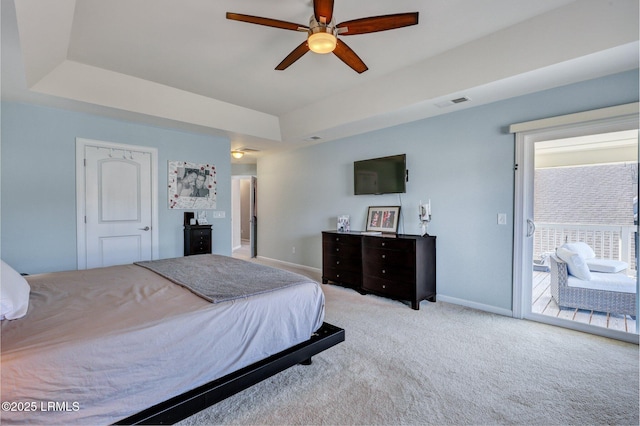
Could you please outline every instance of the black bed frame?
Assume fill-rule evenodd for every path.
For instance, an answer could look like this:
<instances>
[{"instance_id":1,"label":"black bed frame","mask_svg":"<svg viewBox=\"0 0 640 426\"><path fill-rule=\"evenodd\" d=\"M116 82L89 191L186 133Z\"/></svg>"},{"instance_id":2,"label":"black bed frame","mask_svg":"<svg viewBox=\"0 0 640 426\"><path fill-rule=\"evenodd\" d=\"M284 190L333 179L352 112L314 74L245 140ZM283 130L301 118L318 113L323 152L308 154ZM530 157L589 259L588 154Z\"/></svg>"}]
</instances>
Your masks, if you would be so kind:
<instances>
[{"instance_id":1,"label":"black bed frame","mask_svg":"<svg viewBox=\"0 0 640 426\"><path fill-rule=\"evenodd\" d=\"M313 356L345 340L345 330L325 322L319 330L308 340L274 355L206 384L165 401L115 423L120 425L136 424L173 424L225 399L297 364L310 364Z\"/></svg>"}]
</instances>

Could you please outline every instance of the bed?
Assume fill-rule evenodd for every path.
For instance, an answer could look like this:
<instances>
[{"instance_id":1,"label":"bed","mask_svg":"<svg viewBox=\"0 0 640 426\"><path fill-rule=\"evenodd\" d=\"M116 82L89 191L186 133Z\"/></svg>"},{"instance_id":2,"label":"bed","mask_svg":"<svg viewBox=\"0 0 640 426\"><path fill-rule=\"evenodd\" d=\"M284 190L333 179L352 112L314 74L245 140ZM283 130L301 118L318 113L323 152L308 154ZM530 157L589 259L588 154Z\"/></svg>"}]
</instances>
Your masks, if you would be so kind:
<instances>
[{"instance_id":1,"label":"bed","mask_svg":"<svg viewBox=\"0 0 640 426\"><path fill-rule=\"evenodd\" d=\"M28 310L22 318L2 321L1 344L2 424L45 424L173 423L290 366L310 360L311 356L344 340L344 331L324 322L324 297L319 284L303 276L224 256L200 255L148 263L26 276L30 289ZM204 271L225 288L220 294L202 294L202 275L192 283L185 283L181 274L191 269ZM286 281L270 288L247 293L253 282ZM228 295L225 285L239 277L240 294ZM169 276L160 275L162 269L170 270Z\"/></svg>"}]
</instances>

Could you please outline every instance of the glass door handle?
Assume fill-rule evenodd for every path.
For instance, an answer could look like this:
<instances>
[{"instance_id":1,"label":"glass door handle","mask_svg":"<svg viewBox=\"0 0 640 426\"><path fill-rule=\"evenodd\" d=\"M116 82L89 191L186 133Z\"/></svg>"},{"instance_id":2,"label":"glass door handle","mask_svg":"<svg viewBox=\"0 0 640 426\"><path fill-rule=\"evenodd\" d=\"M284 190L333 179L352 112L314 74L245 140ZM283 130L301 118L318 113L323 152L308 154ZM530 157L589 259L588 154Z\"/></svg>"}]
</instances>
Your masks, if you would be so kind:
<instances>
[{"instance_id":1,"label":"glass door handle","mask_svg":"<svg viewBox=\"0 0 640 426\"><path fill-rule=\"evenodd\" d=\"M525 236L529 237L533 236L534 233L536 228L535 225L535 224L531 219L527 219L527 235Z\"/></svg>"}]
</instances>

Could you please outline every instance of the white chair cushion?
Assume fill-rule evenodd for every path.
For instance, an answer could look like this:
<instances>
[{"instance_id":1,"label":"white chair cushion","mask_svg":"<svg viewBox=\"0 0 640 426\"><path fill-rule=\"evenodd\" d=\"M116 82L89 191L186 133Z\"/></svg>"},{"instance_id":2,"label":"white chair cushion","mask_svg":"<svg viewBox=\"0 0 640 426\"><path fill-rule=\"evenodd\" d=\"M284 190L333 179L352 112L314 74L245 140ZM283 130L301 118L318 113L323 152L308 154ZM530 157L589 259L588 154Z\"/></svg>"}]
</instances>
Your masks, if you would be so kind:
<instances>
[{"instance_id":1,"label":"white chair cushion","mask_svg":"<svg viewBox=\"0 0 640 426\"><path fill-rule=\"evenodd\" d=\"M593 258L591 259L586 259L587 266L591 272L614 273L622 272L628 268L628 264L626 262L618 260L608 259Z\"/></svg>"},{"instance_id":2,"label":"white chair cushion","mask_svg":"<svg viewBox=\"0 0 640 426\"><path fill-rule=\"evenodd\" d=\"M570 287L576 287L595 290L600 290L627 293L636 293L636 280L622 273L603 273L595 272L591 274L593 278L589 281L581 280L576 277L569 276L566 284Z\"/></svg>"},{"instance_id":3,"label":"white chair cushion","mask_svg":"<svg viewBox=\"0 0 640 426\"><path fill-rule=\"evenodd\" d=\"M596 255L592 248L587 244L583 242L574 242L572 243L566 243L562 246L581 255L584 259L588 259L595 258Z\"/></svg>"},{"instance_id":4,"label":"white chair cushion","mask_svg":"<svg viewBox=\"0 0 640 426\"><path fill-rule=\"evenodd\" d=\"M569 274L581 279L587 281L591 279L591 274L584 258L577 252L571 250L567 248L563 245L556 250L556 255L563 261L567 264L568 272Z\"/></svg>"}]
</instances>

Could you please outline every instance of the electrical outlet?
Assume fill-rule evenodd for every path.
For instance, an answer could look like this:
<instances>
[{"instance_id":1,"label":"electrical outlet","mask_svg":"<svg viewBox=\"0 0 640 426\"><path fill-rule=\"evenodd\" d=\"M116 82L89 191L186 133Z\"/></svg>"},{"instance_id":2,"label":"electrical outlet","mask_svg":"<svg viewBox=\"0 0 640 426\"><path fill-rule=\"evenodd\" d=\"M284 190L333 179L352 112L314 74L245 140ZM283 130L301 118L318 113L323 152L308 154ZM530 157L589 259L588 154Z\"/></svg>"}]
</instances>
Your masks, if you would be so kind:
<instances>
[{"instance_id":1,"label":"electrical outlet","mask_svg":"<svg viewBox=\"0 0 640 426\"><path fill-rule=\"evenodd\" d=\"M294 245L292 248L292 254L295 254L296 252L296 248Z\"/></svg>"},{"instance_id":2,"label":"electrical outlet","mask_svg":"<svg viewBox=\"0 0 640 426\"><path fill-rule=\"evenodd\" d=\"M504 213L499 213L497 219L497 223L500 225L506 225L507 223L507 215Z\"/></svg>"}]
</instances>

